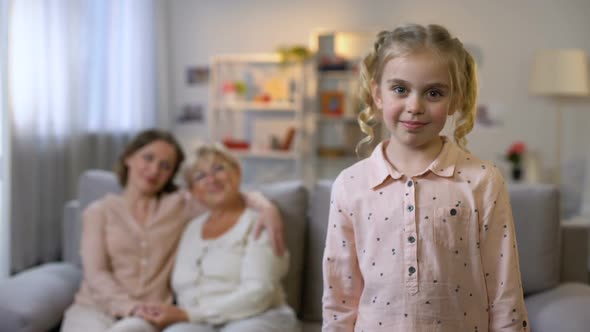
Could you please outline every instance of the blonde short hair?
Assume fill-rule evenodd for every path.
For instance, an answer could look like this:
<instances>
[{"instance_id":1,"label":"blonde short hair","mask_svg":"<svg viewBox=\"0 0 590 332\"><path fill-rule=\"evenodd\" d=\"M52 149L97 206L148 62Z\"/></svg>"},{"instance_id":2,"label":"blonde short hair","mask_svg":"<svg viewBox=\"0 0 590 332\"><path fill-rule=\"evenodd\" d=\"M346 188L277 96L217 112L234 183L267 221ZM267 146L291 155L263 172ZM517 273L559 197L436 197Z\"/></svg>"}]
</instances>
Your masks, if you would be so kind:
<instances>
[{"instance_id":1,"label":"blonde short hair","mask_svg":"<svg viewBox=\"0 0 590 332\"><path fill-rule=\"evenodd\" d=\"M184 169L183 174L186 185L189 187L192 185L192 177L195 170L199 161L211 158L217 157L221 158L237 170L240 171L241 167L239 162L237 158L226 148L222 144L218 143L213 143L211 144L203 144L195 151L194 158Z\"/></svg>"}]
</instances>

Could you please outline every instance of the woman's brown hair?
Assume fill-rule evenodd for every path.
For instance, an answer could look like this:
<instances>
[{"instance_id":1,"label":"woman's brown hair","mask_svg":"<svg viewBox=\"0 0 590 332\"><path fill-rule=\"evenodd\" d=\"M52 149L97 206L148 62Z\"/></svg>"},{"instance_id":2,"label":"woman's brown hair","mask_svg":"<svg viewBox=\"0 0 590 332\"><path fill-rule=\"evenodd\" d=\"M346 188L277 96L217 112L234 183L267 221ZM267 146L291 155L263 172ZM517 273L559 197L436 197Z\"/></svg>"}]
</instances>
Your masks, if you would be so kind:
<instances>
[{"instance_id":1,"label":"woman's brown hair","mask_svg":"<svg viewBox=\"0 0 590 332\"><path fill-rule=\"evenodd\" d=\"M122 187L126 186L128 178L128 168L126 164L126 159L137 151L147 145L157 141L163 141L173 146L176 153L176 162L171 175L167 182L157 194L168 193L175 191L178 187L174 183L174 178L185 158L184 153L180 145L171 133L157 129L148 129L137 134L126 147L122 154L120 156L116 165L115 169L119 182Z\"/></svg>"}]
</instances>

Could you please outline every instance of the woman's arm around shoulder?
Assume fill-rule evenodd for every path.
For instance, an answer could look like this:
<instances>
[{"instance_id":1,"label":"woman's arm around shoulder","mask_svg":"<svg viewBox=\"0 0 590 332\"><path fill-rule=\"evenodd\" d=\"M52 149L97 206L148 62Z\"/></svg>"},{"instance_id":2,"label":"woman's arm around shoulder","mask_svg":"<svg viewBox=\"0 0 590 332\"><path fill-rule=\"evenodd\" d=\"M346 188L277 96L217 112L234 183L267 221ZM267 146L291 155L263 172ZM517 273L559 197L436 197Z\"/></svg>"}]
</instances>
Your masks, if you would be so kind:
<instances>
[{"instance_id":1,"label":"woman's arm around shoulder","mask_svg":"<svg viewBox=\"0 0 590 332\"><path fill-rule=\"evenodd\" d=\"M257 239L259 237L263 229L267 230L269 233L272 246L276 255L281 256L285 253L286 247L283 235L283 223L279 209L266 197L262 193L253 191L255 192L248 192L244 194L247 206L259 212L260 215L256 223L254 232Z\"/></svg>"}]
</instances>

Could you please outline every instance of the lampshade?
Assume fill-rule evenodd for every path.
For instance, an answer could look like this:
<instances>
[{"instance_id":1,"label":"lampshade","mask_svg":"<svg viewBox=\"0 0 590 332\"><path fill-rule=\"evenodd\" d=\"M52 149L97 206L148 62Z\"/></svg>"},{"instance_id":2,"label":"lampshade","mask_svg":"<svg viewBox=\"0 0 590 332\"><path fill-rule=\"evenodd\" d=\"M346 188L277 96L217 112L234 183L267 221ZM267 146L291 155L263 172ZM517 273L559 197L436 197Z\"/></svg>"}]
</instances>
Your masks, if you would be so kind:
<instances>
[{"instance_id":1,"label":"lampshade","mask_svg":"<svg viewBox=\"0 0 590 332\"><path fill-rule=\"evenodd\" d=\"M316 31L311 34L310 43L310 49L317 52L322 55L336 55L341 56L347 59L359 59L371 50L373 44L374 34L366 32L345 32L341 31L337 32L329 31Z\"/></svg>"},{"instance_id":2,"label":"lampshade","mask_svg":"<svg viewBox=\"0 0 590 332\"><path fill-rule=\"evenodd\" d=\"M534 61L530 86L531 93L540 95L561 96L582 96L590 94L588 78L587 54L582 50L576 49L560 49L558 50L545 50L537 53Z\"/></svg>"}]
</instances>

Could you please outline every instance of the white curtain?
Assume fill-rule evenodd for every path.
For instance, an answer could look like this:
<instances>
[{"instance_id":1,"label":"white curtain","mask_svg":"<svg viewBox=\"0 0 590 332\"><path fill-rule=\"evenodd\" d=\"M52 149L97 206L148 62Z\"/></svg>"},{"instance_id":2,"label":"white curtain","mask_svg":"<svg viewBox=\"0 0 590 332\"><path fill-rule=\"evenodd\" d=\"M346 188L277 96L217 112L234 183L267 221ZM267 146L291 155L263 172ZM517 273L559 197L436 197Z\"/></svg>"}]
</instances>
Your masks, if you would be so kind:
<instances>
[{"instance_id":1,"label":"white curtain","mask_svg":"<svg viewBox=\"0 0 590 332\"><path fill-rule=\"evenodd\" d=\"M12 272L43 262L60 258L62 209L65 202L74 197L78 175L86 168L111 168L128 138L138 130L156 125L157 112L154 2L147 0L12 0L8 46L10 71L8 80L10 95L12 157L11 178L11 246Z\"/></svg>"},{"instance_id":2,"label":"white curtain","mask_svg":"<svg viewBox=\"0 0 590 332\"><path fill-rule=\"evenodd\" d=\"M9 179L8 175L8 156L7 152L8 140L8 124L7 89L7 49L8 27L8 0L0 0L0 279L7 277L10 270L10 266L9 223L9 214L8 210L9 206L8 199L9 199L8 188Z\"/></svg>"}]
</instances>

